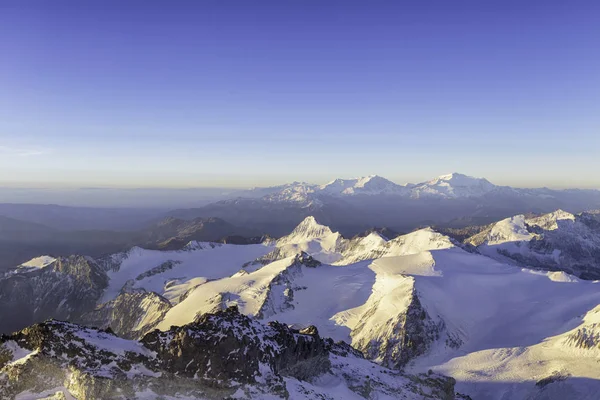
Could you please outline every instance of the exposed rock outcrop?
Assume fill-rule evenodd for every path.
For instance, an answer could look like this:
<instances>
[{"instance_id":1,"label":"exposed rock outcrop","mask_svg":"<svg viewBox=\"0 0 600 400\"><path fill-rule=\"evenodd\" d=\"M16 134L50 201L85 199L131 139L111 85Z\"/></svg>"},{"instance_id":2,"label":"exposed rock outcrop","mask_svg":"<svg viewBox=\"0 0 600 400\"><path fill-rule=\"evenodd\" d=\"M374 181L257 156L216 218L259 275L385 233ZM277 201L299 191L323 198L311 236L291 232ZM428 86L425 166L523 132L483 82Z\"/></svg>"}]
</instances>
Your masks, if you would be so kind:
<instances>
[{"instance_id":1,"label":"exposed rock outcrop","mask_svg":"<svg viewBox=\"0 0 600 400\"><path fill-rule=\"evenodd\" d=\"M519 215L503 220L491 225L481 232L467 239L466 243L475 246L480 253L503 262L509 262L524 267L543 270L556 271L562 271L586 280L596 280L600 278L600 221L598 214L592 213L573 214L560 210L535 217L527 217L523 215Z\"/></svg>"},{"instance_id":2,"label":"exposed rock outcrop","mask_svg":"<svg viewBox=\"0 0 600 400\"><path fill-rule=\"evenodd\" d=\"M157 330L148 334L139 342L120 338L109 331L86 328L76 324L54 321L37 324L11 335L0 337L0 398L13 399L22 392L55 394L56 399L66 392L80 400L101 399L133 399L141 393L162 398L181 396L206 399L237 398L294 398L301 394L310 398L323 397L330 389L318 385L317 377L327 375L366 399L381 396L388 398L453 399L455 380L437 375L406 376L369 362L348 345L320 337L315 327L309 327L300 332L274 321L265 325L238 312L236 307L215 313L202 315L197 322L163 332ZM333 393L329 398L342 399Z\"/></svg>"},{"instance_id":3,"label":"exposed rock outcrop","mask_svg":"<svg viewBox=\"0 0 600 400\"><path fill-rule=\"evenodd\" d=\"M121 294L111 301L100 305L94 310L85 314L77 320L89 326L95 326L101 328L110 328L121 337L132 339L136 339L145 333L155 328L162 318L171 307L170 302L163 297L153 292L148 292L143 289L132 289L128 290L123 290Z\"/></svg>"},{"instance_id":4,"label":"exposed rock outcrop","mask_svg":"<svg viewBox=\"0 0 600 400\"><path fill-rule=\"evenodd\" d=\"M103 268L91 258L82 256L60 257L50 264L42 268L21 272L17 270L0 278L0 318L3 322L0 327L0 333L7 333L44 320L48 318L67 319L75 320L82 314L94 308L108 282L108 278Z\"/></svg>"},{"instance_id":5,"label":"exposed rock outcrop","mask_svg":"<svg viewBox=\"0 0 600 400\"><path fill-rule=\"evenodd\" d=\"M377 302L372 305L363 316L363 321L352 331L353 341L353 346L363 352L366 358L379 361L384 365L391 368L402 368L411 360L425 353L430 347L433 342L439 339L445 326L442 320L435 320L431 318L420 302L417 292L413 288L406 311L393 316L376 328L378 332L363 332L367 329L368 315L376 312L381 305Z\"/></svg>"}]
</instances>

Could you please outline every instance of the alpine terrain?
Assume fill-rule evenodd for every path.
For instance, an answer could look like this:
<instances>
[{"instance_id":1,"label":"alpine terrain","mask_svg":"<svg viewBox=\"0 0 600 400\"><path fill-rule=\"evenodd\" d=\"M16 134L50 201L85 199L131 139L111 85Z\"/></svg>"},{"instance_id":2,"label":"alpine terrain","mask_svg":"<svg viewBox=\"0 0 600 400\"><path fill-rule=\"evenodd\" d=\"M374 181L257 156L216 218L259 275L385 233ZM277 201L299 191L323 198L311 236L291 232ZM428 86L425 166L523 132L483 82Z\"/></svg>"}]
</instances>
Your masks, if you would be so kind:
<instances>
[{"instance_id":1,"label":"alpine terrain","mask_svg":"<svg viewBox=\"0 0 600 400\"><path fill-rule=\"evenodd\" d=\"M268 237L257 243L243 244L191 241L173 251L167 246L136 247L100 258L40 256L7 271L0 279L0 318L4 335L0 341L0 392L3 398L124 398L305 398L346 399L350 398L451 399L594 399L600 388L600 371L596 366L600 351L600 294L596 280L600 275L600 214L593 212L573 214L560 210L540 215L517 215L488 225L457 229L424 228L390 238L375 230L348 238L309 216L279 240ZM364 188L364 182L337 182L335 191ZM165 236L172 235L183 222L173 220L165 221ZM229 226L217 219L193 224L219 224L227 233ZM183 223L188 232L197 230L194 225ZM386 185L376 185L376 190L392 190Z\"/></svg>"},{"instance_id":2,"label":"alpine terrain","mask_svg":"<svg viewBox=\"0 0 600 400\"><path fill-rule=\"evenodd\" d=\"M81 1L16 1L0 2L0 358L0 400L600 400L600 176L600 1L382 1Z\"/></svg>"}]
</instances>

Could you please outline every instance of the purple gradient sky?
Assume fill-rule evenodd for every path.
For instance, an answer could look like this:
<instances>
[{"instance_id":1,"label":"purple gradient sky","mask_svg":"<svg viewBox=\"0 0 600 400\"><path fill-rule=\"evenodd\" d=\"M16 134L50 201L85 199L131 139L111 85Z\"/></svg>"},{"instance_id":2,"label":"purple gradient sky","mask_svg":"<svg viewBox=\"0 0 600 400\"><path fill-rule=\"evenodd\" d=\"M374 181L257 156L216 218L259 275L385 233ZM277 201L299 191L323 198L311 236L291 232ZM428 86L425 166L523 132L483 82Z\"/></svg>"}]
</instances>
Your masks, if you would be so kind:
<instances>
[{"instance_id":1,"label":"purple gradient sky","mask_svg":"<svg viewBox=\"0 0 600 400\"><path fill-rule=\"evenodd\" d=\"M519 186L600 187L600 75L600 2L589 1L224 1L119 1L13 1L0 4L0 181L3 185L166 187L267 185L296 180L324 182L333 178L378 174L399 182L419 181L453 171L486 177L495 183Z\"/></svg>"}]
</instances>

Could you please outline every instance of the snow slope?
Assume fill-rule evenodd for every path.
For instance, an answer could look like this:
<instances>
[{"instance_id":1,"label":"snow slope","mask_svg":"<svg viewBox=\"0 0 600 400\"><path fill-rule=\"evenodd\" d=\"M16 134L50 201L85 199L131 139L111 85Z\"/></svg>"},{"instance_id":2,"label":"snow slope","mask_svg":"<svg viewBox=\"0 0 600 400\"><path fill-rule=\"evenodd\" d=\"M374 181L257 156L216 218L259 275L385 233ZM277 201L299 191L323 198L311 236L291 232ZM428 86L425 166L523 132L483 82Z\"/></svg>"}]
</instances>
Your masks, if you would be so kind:
<instances>
[{"instance_id":1,"label":"snow slope","mask_svg":"<svg viewBox=\"0 0 600 400\"><path fill-rule=\"evenodd\" d=\"M433 268L433 260L428 250L451 248L455 246L448 238L430 229L424 229L387 241L375 232L363 238L347 240L310 217L304 221L289 235L280 239L275 250L262 258L260 263L246 266L244 270L229 276L203 283L192 290L183 301L170 310L159 325L158 329L168 329L172 325L179 325L191 322L200 314L226 308L231 305L237 305L243 313L267 320L274 319L301 327L311 324L317 325L327 337L354 343L367 341L376 335L370 327L360 326L361 334L353 332L360 323L368 319L371 326L377 326L381 321L392 319L406 310L407 304L412 301L414 280L406 278L403 264L416 262L422 270L434 275L438 274ZM297 261L296 256L299 252L305 252L319 261L338 260L334 265L323 264L316 267L303 264ZM376 333L385 346L388 331L384 330ZM395 303L400 298L406 299L390 308L382 305ZM400 266L384 260L397 259ZM413 255L404 261L399 255ZM378 264L368 261L379 257Z\"/></svg>"},{"instance_id":2,"label":"snow slope","mask_svg":"<svg viewBox=\"0 0 600 400\"><path fill-rule=\"evenodd\" d=\"M52 264L56 261L56 258L46 255L42 256L36 257L26 262L21 264L12 270L8 271L8 274L12 274L19 273L19 274L36 271L44 268Z\"/></svg>"},{"instance_id":3,"label":"snow slope","mask_svg":"<svg viewBox=\"0 0 600 400\"><path fill-rule=\"evenodd\" d=\"M309 241L315 239L320 239L332 235L333 233L329 227L319 224L313 216L309 216L304 219L290 234L281 238L277 241L277 245L279 246L287 244L296 244Z\"/></svg>"},{"instance_id":4,"label":"snow slope","mask_svg":"<svg viewBox=\"0 0 600 400\"><path fill-rule=\"evenodd\" d=\"M378 233L373 232L364 237L357 237L350 239L345 239L337 232L332 232L329 227L319 224L314 217L310 216L303 221L288 235L281 238L275 243L275 247L271 252L256 261L263 264L287 257L291 257L301 252L305 252L321 262L336 265L346 265L365 260L402 255L413 254L428 250L455 247L453 241L446 236L439 233L430 228L424 228L408 234L399 236L392 240L387 240Z\"/></svg>"},{"instance_id":5,"label":"snow slope","mask_svg":"<svg viewBox=\"0 0 600 400\"><path fill-rule=\"evenodd\" d=\"M46 256L42 256L34 258L20 265L20 267L29 268L29 267L34 268L42 268L56 261L57 260L53 257L45 255Z\"/></svg>"},{"instance_id":6,"label":"snow slope","mask_svg":"<svg viewBox=\"0 0 600 400\"><path fill-rule=\"evenodd\" d=\"M168 329L170 325L191 322L197 314L236 304L242 312L264 320L278 320L299 328L314 324L324 336L347 341L374 360L389 366L406 364L410 372L425 372L430 369L457 378L457 390L475 398L497 399L564 398L568 395L588 398L600 388L600 371L597 367L600 338L597 307L600 303L600 292L596 282L580 280L562 272L540 272L509 265L478 254L469 253L453 245L451 240L429 229L424 229L388 242L376 236L355 239L354 246L339 246L342 265L321 265L313 267L295 263L292 256L199 286L185 300L170 311L159 328ZM519 233L522 220L517 218L500 225L494 236L501 243ZM316 229L311 220L312 234L296 236L298 240L314 240L334 234L322 228ZM352 262L343 249L355 251L355 259L378 252L376 258ZM282 242L285 247L294 244L290 236ZM553 386L558 394L546 397ZM322 248L317 248L315 258L322 254ZM420 337L424 340L416 345L412 341ZM504 225L513 227L504 232Z\"/></svg>"},{"instance_id":7,"label":"snow slope","mask_svg":"<svg viewBox=\"0 0 600 400\"><path fill-rule=\"evenodd\" d=\"M136 248L105 260L109 281L101 302L113 300L124 293L155 292L169 301L166 308L139 307L148 314L135 317L152 324L133 324L141 330L143 325L165 331L197 320L200 315L226 309L235 304L243 314L265 322L280 321L299 329L315 325L322 336L345 341L385 367L404 368L412 373L423 373L431 370L457 379L457 390L476 399L592 399L600 389L600 292L597 281L585 281L559 270L548 272L523 268L506 255L520 254L529 259L568 261L574 259L575 250L592 255L598 240L595 220L559 211L538 217L515 216L498 222L471 239L481 254L465 251L449 238L429 228L423 229L389 240L374 232L366 236L346 239L309 216L287 236L269 244L240 246L194 242L181 251L155 251ZM289 387L315 396L330 390L345 398L347 386L325 376L317 384L287 379ZM362 369L358 364L346 367Z\"/></svg>"},{"instance_id":8,"label":"snow slope","mask_svg":"<svg viewBox=\"0 0 600 400\"><path fill-rule=\"evenodd\" d=\"M590 366L596 363L597 355L595 351L574 353L563 346L551 346L553 350L547 351L552 336L564 334L580 323L580 316L600 305L600 293L596 282L564 279L562 274L537 272L504 265L484 257L453 250L433 252L436 267L440 270L442 277L417 275L415 286L428 312L438 314L445 322L448 330L457 334L462 343L457 349L439 344L426 355L415 360L411 367L412 371L429 369L452 376L458 380L457 390L477 398L494 399L557 398L586 398L582 397L565 397L565 389L556 397L544 397L536 383L558 371L563 374L570 374L572 383L576 384L578 378L600 379L600 371ZM578 363L588 364L585 368L573 367ZM599 390L600 384L596 383L593 388ZM568 389L571 396L578 392Z\"/></svg>"},{"instance_id":9,"label":"snow slope","mask_svg":"<svg viewBox=\"0 0 600 400\"><path fill-rule=\"evenodd\" d=\"M498 187L485 179L472 177L458 173L451 173L453 174L443 175L422 184L415 185L411 192L411 197L416 198L427 196L445 198L472 197L478 197L490 192Z\"/></svg>"},{"instance_id":10,"label":"snow slope","mask_svg":"<svg viewBox=\"0 0 600 400\"><path fill-rule=\"evenodd\" d=\"M193 243L187 250L175 251L169 251L149 250L135 247L126 253L113 256L115 266L108 271L109 283L100 302L104 303L115 298L126 284L131 288L139 288L155 292L174 302L185 292L208 279L215 279L231 275L238 271L244 262L268 253L273 248L263 244L254 245L241 245L206 243Z\"/></svg>"},{"instance_id":11,"label":"snow slope","mask_svg":"<svg viewBox=\"0 0 600 400\"><path fill-rule=\"evenodd\" d=\"M582 281L560 272L539 272L506 265L480 255L468 253L458 248L449 248L396 257L388 257L341 267L323 265L314 269L304 268L293 278L291 287L296 288L291 306L269 317L297 326L316 325L324 335L349 341L354 346L369 351L369 343L379 343L372 355L377 362L387 355L385 350L401 326L390 323L407 310L414 290L429 319L432 337L437 337L407 366L411 372L424 372L430 369L457 378L457 390L475 399L584 398L592 399L600 388L600 371L597 367L600 339L597 307L600 302L600 292L596 282ZM545 397L552 386L543 386L546 379L551 381L556 374L570 377L548 385L560 385L553 397ZM582 327L581 316L594 310L594 320L588 314Z\"/></svg>"},{"instance_id":12,"label":"snow slope","mask_svg":"<svg viewBox=\"0 0 600 400\"><path fill-rule=\"evenodd\" d=\"M268 288L271 283L278 275L291 266L293 262L293 258L287 258L272 263L258 270L251 273L242 272L226 278L209 281L193 290L185 299L170 310L159 325L157 329L168 330L172 325L179 326L192 322L199 315L224 309L232 305L237 305L243 314L254 316L258 315L268 295Z\"/></svg>"},{"instance_id":13,"label":"snow slope","mask_svg":"<svg viewBox=\"0 0 600 400\"><path fill-rule=\"evenodd\" d=\"M480 253L501 261L543 270L562 270L587 279L600 279L600 224L593 216L585 214L574 215L561 210L528 219L521 214L495 223L491 227L468 239L467 242L475 246Z\"/></svg>"},{"instance_id":14,"label":"snow slope","mask_svg":"<svg viewBox=\"0 0 600 400\"><path fill-rule=\"evenodd\" d=\"M495 224L490 232L486 242L488 246L498 245L510 242L530 241L534 236L527 229L524 215L519 215L514 217L503 220Z\"/></svg>"},{"instance_id":15,"label":"snow slope","mask_svg":"<svg viewBox=\"0 0 600 400\"><path fill-rule=\"evenodd\" d=\"M319 224L314 217L310 216L304 219L289 235L283 237L276 241L273 251L261 258L261 262L272 261L288 257L292 257L301 252L305 252L324 262L332 263L338 260L341 256L340 251L340 247L346 240L337 232L333 233L329 227Z\"/></svg>"}]
</instances>

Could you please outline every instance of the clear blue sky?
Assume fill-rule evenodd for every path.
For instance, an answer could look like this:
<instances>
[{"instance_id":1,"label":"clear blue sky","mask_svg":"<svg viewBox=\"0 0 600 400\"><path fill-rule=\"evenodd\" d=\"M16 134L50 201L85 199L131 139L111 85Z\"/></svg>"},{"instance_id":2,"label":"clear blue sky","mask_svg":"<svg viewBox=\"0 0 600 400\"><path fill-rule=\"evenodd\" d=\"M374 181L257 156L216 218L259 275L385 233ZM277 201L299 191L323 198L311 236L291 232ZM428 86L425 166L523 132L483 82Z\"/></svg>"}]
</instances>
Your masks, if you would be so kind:
<instances>
[{"instance_id":1,"label":"clear blue sky","mask_svg":"<svg viewBox=\"0 0 600 400\"><path fill-rule=\"evenodd\" d=\"M399 182L421 181L453 170L516 186L600 187L600 22L600 1L447 1L109 1L97 1L3 1L0 6L0 182L5 185L138 186L256 186L295 180L323 182L335 177L379 174Z\"/></svg>"}]
</instances>

